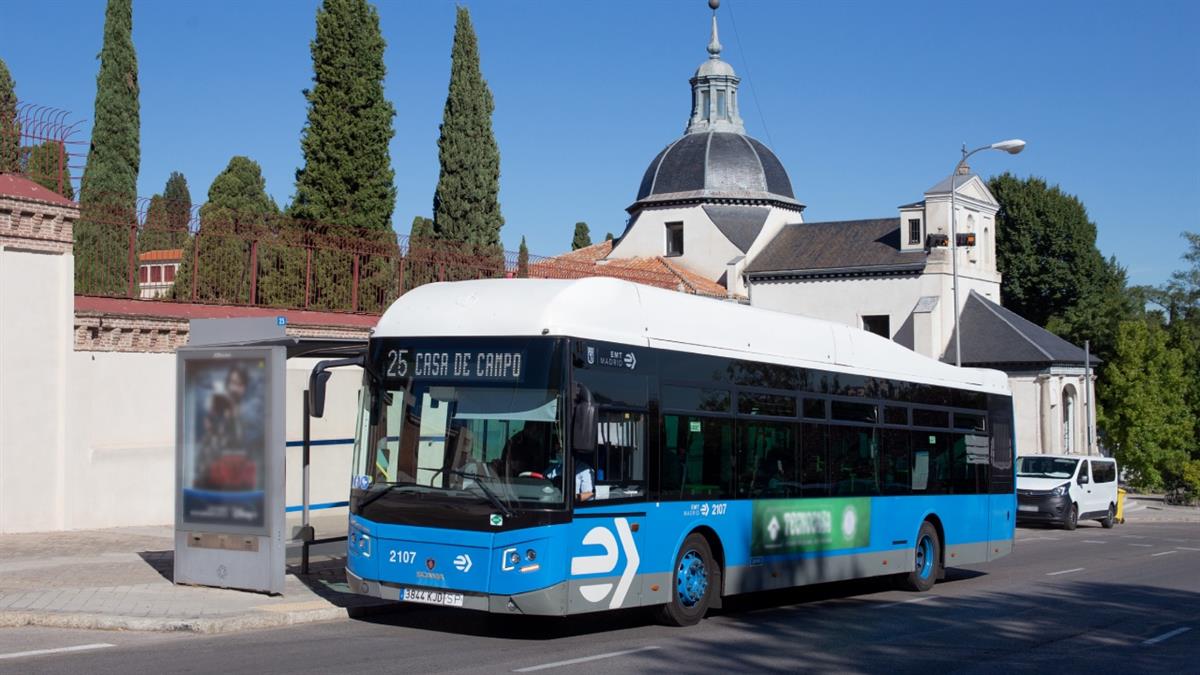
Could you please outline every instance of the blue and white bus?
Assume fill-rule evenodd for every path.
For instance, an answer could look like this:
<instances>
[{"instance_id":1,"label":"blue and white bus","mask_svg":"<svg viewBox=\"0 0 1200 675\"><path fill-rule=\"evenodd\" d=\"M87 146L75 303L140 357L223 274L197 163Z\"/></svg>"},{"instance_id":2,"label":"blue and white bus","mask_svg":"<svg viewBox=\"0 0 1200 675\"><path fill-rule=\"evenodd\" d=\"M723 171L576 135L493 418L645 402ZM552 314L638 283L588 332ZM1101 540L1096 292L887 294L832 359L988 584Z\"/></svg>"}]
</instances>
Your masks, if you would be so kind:
<instances>
[{"instance_id":1,"label":"blue and white bus","mask_svg":"<svg viewBox=\"0 0 1200 675\"><path fill-rule=\"evenodd\" d=\"M383 598L517 615L566 615L640 606L654 607L663 622L688 626L731 594L890 574L915 591L928 590L950 565L985 562L1011 552L1015 517L1011 396L1003 373L943 365L885 339L846 326L608 279L579 280L486 280L424 285L403 296L388 309L370 338L353 456L347 574L352 591Z\"/></svg>"}]
</instances>

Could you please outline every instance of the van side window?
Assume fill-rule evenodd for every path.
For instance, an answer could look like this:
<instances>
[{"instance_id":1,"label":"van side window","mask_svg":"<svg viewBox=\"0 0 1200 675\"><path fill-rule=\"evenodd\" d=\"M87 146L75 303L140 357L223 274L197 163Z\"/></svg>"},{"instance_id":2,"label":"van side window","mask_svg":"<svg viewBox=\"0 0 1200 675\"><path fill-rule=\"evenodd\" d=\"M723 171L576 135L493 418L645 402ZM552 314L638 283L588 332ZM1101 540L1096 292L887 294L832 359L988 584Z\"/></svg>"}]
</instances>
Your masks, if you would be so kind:
<instances>
[{"instance_id":1,"label":"van side window","mask_svg":"<svg viewBox=\"0 0 1200 675\"><path fill-rule=\"evenodd\" d=\"M1111 462L1099 461L1092 461L1091 464L1093 480L1097 483L1107 483L1114 482L1116 478L1115 464Z\"/></svg>"},{"instance_id":2,"label":"van side window","mask_svg":"<svg viewBox=\"0 0 1200 675\"><path fill-rule=\"evenodd\" d=\"M1079 462L1079 471L1077 481L1078 485L1083 485L1085 482L1085 478L1090 479L1089 468L1089 462Z\"/></svg>"}]
</instances>

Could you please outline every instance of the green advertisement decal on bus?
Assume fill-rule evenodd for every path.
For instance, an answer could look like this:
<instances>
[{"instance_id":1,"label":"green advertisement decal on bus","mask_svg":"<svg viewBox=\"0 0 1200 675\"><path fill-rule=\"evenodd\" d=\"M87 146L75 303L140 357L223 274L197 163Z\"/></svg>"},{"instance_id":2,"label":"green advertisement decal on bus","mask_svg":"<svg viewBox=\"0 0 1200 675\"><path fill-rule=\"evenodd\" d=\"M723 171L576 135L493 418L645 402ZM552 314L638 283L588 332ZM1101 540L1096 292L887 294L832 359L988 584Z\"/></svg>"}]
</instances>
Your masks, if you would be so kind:
<instances>
[{"instance_id":1,"label":"green advertisement decal on bus","mask_svg":"<svg viewBox=\"0 0 1200 675\"><path fill-rule=\"evenodd\" d=\"M868 546L870 539L871 502L869 498L833 498L829 499L797 499L773 501L755 501L753 505L752 552L753 556L856 548Z\"/></svg>"}]
</instances>

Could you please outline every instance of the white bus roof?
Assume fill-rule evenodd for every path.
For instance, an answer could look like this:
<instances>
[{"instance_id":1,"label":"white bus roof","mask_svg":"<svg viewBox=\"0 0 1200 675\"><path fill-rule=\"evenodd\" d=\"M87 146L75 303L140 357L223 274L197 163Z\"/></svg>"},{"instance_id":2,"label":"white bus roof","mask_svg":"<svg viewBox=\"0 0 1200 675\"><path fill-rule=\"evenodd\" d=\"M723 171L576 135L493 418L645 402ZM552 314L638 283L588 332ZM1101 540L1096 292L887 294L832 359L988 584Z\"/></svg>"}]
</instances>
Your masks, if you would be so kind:
<instances>
[{"instance_id":1,"label":"white bus roof","mask_svg":"<svg viewBox=\"0 0 1200 675\"><path fill-rule=\"evenodd\" d=\"M574 280L498 279L435 283L420 286L395 301L382 316L372 337L565 336L868 375L1005 394L1009 394L1008 378L1000 371L956 367L926 357L882 337L841 324L606 278L594 277Z\"/></svg>"}]
</instances>

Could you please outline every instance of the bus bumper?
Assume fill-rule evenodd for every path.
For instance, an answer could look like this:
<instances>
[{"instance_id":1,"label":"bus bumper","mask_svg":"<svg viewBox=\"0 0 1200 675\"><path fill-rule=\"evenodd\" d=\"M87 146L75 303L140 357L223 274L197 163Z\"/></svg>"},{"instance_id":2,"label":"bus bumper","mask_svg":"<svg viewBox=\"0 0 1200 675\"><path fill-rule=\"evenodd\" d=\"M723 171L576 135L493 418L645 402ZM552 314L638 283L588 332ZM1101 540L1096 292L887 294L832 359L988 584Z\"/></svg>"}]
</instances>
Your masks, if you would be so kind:
<instances>
[{"instance_id":1,"label":"bus bumper","mask_svg":"<svg viewBox=\"0 0 1200 675\"><path fill-rule=\"evenodd\" d=\"M567 612L567 583L560 583L548 588L512 595L485 594L454 591L450 593L462 596L462 604L416 603L404 600L403 595L406 586L385 582L363 579L346 567L346 580L351 592L362 595L411 604L420 604L442 606L504 614L551 616L565 616ZM425 591L442 589L420 588Z\"/></svg>"}]
</instances>

